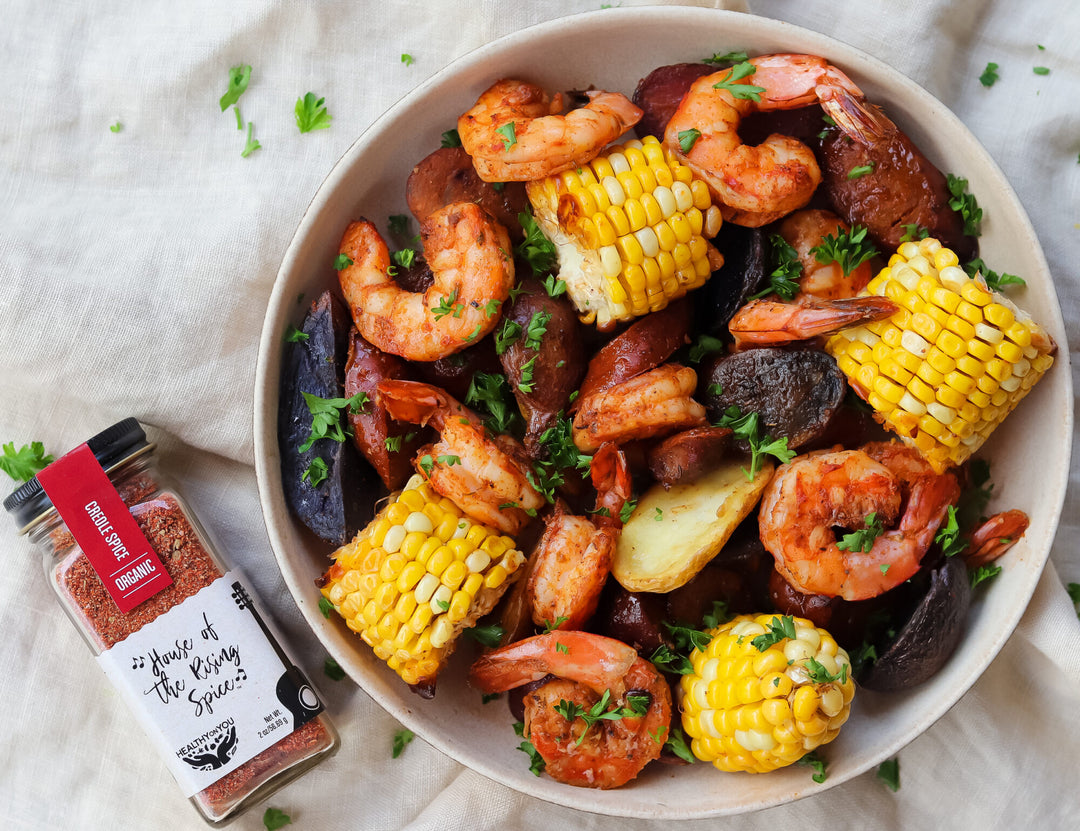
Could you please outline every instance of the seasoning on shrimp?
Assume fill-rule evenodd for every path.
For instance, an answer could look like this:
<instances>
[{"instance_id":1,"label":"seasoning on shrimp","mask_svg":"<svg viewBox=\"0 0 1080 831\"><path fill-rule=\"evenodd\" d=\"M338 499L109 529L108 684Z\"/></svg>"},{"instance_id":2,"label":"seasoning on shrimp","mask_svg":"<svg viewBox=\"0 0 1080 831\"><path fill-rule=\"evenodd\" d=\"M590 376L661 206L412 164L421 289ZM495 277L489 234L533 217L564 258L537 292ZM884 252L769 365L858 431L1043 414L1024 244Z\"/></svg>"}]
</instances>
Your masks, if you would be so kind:
<instances>
[{"instance_id":1,"label":"seasoning on shrimp","mask_svg":"<svg viewBox=\"0 0 1080 831\"><path fill-rule=\"evenodd\" d=\"M538 179L588 162L610 143L639 121L643 112L622 94L597 90L585 91L586 104L563 115L565 100L561 92L551 97L539 86L519 80L504 79L497 82L482 94L474 106L458 119L458 131L462 144L473 160L474 167L482 179L489 182L527 181Z\"/></svg>"},{"instance_id":2,"label":"seasoning on shrimp","mask_svg":"<svg viewBox=\"0 0 1080 831\"><path fill-rule=\"evenodd\" d=\"M877 127L859 89L846 75L823 58L809 55L777 54L752 58L746 63L753 69L736 79L730 69L696 79L666 127L664 144L708 184L714 198L725 207L725 218L738 224L758 228L806 205L821 180L821 171L810 147L790 137L772 134L759 146L744 145L738 135L739 122L750 113L801 107L818 102L848 136L865 143L877 135ZM680 147L679 134L692 128L702 133L687 153ZM749 77L754 81L753 95L743 91L747 83L733 83Z\"/></svg>"},{"instance_id":3,"label":"seasoning on shrimp","mask_svg":"<svg viewBox=\"0 0 1080 831\"><path fill-rule=\"evenodd\" d=\"M649 761L659 757L671 720L671 693L667 682L650 662L640 657L632 647L613 639L580 631L554 631L522 640L477 659L470 670L470 682L486 693L502 692L554 674L556 678L529 692L524 699L525 719L523 734L545 761L545 771L557 781L581 787L616 788L635 778ZM591 712L605 697L620 717L596 719L592 725L578 715Z\"/></svg>"},{"instance_id":4,"label":"seasoning on shrimp","mask_svg":"<svg viewBox=\"0 0 1080 831\"><path fill-rule=\"evenodd\" d=\"M777 345L833 333L847 327L884 319L893 315L899 307L888 298L871 296L829 300L806 297L800 302L784 303L763 299L753 300L736 313L729 324L729 330L735 340L736 349L748 345Z\"/></svg>"},{"instance_id":5,"label":"seasoning on shrimp","mask_svg":"<svg viewBox=\"0 0 1080 831\"><path fill-rule=\"evenodd\" d=\"M391 265L387 247L372 223L365 220L349 224L340 246L349 263L339 271L340 285L360 334L379 349L415 361L434 361L462 350L497 326L499 318L484 311L492 301L505 302L515 279L509 236L483 209L472 203L453 203L433 213L420 226L425 255L435 280L424 293L406 291L393 280L388 271Z\"/></svg>"}]
</instances>

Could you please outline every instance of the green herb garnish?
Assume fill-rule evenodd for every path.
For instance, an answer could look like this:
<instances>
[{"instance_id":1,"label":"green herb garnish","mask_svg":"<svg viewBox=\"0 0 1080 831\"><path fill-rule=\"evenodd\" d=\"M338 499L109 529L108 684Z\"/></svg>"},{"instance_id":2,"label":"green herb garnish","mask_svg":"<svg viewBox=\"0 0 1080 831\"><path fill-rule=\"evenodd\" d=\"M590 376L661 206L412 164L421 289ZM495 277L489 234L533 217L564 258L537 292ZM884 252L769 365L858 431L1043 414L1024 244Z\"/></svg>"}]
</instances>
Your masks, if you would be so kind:
<instances>
[{"instance_id":1,"label":"green herb garnish","mask_svg":"<svg viewBox=\"0 0 1080 831\"><path fill-rule=\"evenodd\" d=\"M335 681L343 680L347 676L345 672L335 659L331 657L327 657L324 662L324 672L326 676Z\"/></svg>"},{"instance_id":2,"label":"green herb garnish","mask_svg":"<svg viewBox=\"0 0 1080 831\"><path fill-rule=\"evenodd\" d=\"M301 133L306 133L316 130L329 128L332 118L324 105L325 98L317 97L313 92L308 92L303 97L298 99L294 108L296 124Z\"/></svg>"},{"instance_id":3,"label":"green herb garnish","mask_svg":"<svg viewBox=\"0 0 1080 831\"><path fill-rule=\"evenodd\" d=\"M991 87L1000 77L998 73L999 65L994 62L988 62L983 72L979 77L981 84L986 87Z\"/></svg>"},{"instance_id":4,"label":"green herb garnish","mask_svg":"<svg viewBox=\"0 0 1080 831\"><path fill-rule=\"evenodd\" d=\"M852 180L860 178L873 172L875 165L872 161L870 163L853 167L847 174L847 179Z\"/></svg>"},{"instance_id":5,"label":"green herb garnish","mask_svg":"<svg viewBox=\"0 0 1080 831\"><path fill-rule=\"evenodd\" d=\"M1001 566L993 564L987 564L979 566L970 573L970 582L972 589L980 584L996 577L1002 570Z\"/></svg>"},{"instance_id":6,"label":"green herb garnish","mask_svg":"<svg viewBox=\"0 0 1080 831\"><path fill-rule=\"evenodd\" d=\"M866 515L864 522L864 528L844 535L840 541L836 543L837 549L855 552L868 552L872 550L875 540L884 533L884 529L875 511Z\"/></svg>"},{"instance_id":7,"label":"green herb garnish","mask_svg":"<svg viewBox=\"0 0 1080 831\"><path fill-rule=\"evenodd\" d=\"M765 633L752 639L751 644L760 652L765 652L768 648L786 638L793 640L797 637L793 617L788 615L775 616L770 620Z\"/></svg>"},{"instance_id":8,"label":"green herb garnish","mask_svg":"<svg viewBox=\"0 0 1080 831\"><path fill-rule=\"evenodd\" d=\"M465 634L482 645L489 648L495 648L499 646L505 634L504 628L498 624L486 624L484 625L477 625L465 630Z\"/></svg>"},{"instance_id":9,"label":"green herb garnish","mask_svg":"<svg viewBox=\"0 0 1080 831\"><path fill-rule=\"evenodd\" d=\"M813 771L812 777L813 781L819 784L825 782L827 777L825 760L821 759L816 750L805 755L799 759L798 764L811 767Z\"/></svg>"},{"instance_id":10,"label":"green herb garnish","mask_svg":"<svg viewBox=\"0 0 1080 831\"><path fill-rule=\"evenodd\" d=\"M403 728L394 733L392 748L392 758L398 758L401 754L406 746L415 738L415 734L410 730Z\"/></svg>"},{"instance_id":11,"label":"green herb garnish","mask_svg":"<svg viewBox=\"0 0 1080 831\"><path fill-rule=\"evenodd\" d=\"M515 122L511 121L494 130L501 136L504 146L504 150L508 150L517 143L515 127Z\"/></svg>"},{"instance_id":12,"label":"green herb garnish","mask_svg":"<svg viewBox=\"0 0 1080 831\"><path fill-rule=\"evenodd\" d=\"M553 270L557 262L557 251L555 245L546 237L532 214L526 210L517 215L525 233L525 237L523 241L516 249L517 254L527 261L536 276L545 275ZM547 293L552 296L556 296L550 288Z\"/></svg>"},{"instance_id":13,"label":"green herb garnish","mask_svg":"<svg viewBox=\"0 0 1080 831\"><path fill-rule=\"evenodd\" d=\"M949 202L950 207L954 210L959 212L964 223L963 234L971 236L979 236L983 212L973 194L967 193L968 180L947 173L947 187L952 197Z\"/></svg>"},{"instance_id":14,"label":"green herb garnish","mask_svg":"<svg viewBox=\"0 0 1080 831\"><path fill-rule=\"evenodd\" d=\"M334 609L334 605L329 599L324 596L320 596L318 607L324 618L329 619L331 614Z\"/></svg>"},{"instance_id":15,"label":"green herb garnish","mask_svg":"<svg viewBox=\"0 0 1080 831\"><path fill-rule=\"evenodd\" d=\"M462 143L459 135L457 129L452 129L442 133L441 140L441 148L448 148L461 147Z\"/></svg>"},{"instance_id":16,"label":"green herb garnish","mask_svg":"<svg viewBox=\"0 0 1080 831\"><path fill-rule=\"evenodd\" d=\"M328 467L326 461L320 457L315 457L311 461L301 477L301 481L307 481L312 488L316 487L328 477Z\"/></svg>"},{"instance_id":17,"label":"green herb garnish","mask_svg":"<svg viewBox=\"0 0 1080 831\"><path fill-rule=\"evenodd\" d=\"M2 445L2 455L0 455L0 469L15 481L26 482L33 478L37 472L43 469L54 461L54 456L45 454L43 443L35 441L16 450L13 442Z\"/></svg>"},{"instance_id":18,"label":"green herb garnish","mask_svg":"<svg viewBox=\"0 0 1080 831\"><path fill-rule=\"evenodd\" d=\"M899 773L899 765L897 757L884 762L878 767L876 776L881 781L892 791L897 792L900 786Z\"/></svg>"},{"instance_id":19,"label":"green herb garnish","mask_svg":"<svg viewBox=\"0 0 1080 831\"><path fill-rule=\"evenodd\" d=\"M681 150L684 154L688 154L702 134L697 128L692 128L678 132L678 140Z\"/></svg>"},{"instance_id":20,"label":"green herb garnish","mask_svg":"<svg viewBox=\"0 0 1080 831\"><path fill-rule=\"evenodd\" d=\"M263 823L267 831L277 831L287 825L292 824L291 816L276 808L271 807L266 809L263 816Z\"/></svg>"},{"instance_id":21,"label":"green herb garnish","mask_svg":"<svg viewBox=\"0 0 1080 831\"><path fill-rule=\"evenodd\" d=\"M251 65L241 65L230 68L228 88L226 93L218 100L223 113L228 107L236 104L239 98L246 90L249 84L252 70Z\"/></svg>"},{"instance_id":22,"label":"green herb garnish","mask_svg":"<svg viewBox=\"0 0 1080 831\"><path fill-rule=\"evenodd\" d=\"M771 256L777 264L769 276L769 285L764 289L748 298L750 300L758 299L773 293L777 294L782 300L791 301L801 288L798 281L802 276L803 270L796 251L786 240L778 234L770 234L769 239L771 250Z\"/></svg>"},{"instance_id":23,"label":"green herb garnish","mask_svg":"<svg viewBox=\"0 0 1080 831\"><path fill-rule=\"evenodd\" d=\"M766 91L764 87L760 87L747 84L735 83L756 73L756 67L747 61L734 65L721 80L713 85L714 89L727 90L735 99L761 101L761 93Z\"/></svg>"},{"instance_id":24,"label":"green herb garnish","mask_svg":"<svg viewBox=\"0 0 1080 831\"><path fill-rule=\"evenodd\" d=\"M826 264L833 262L839 263L846 277L863 263L879 253L872 243L866 239L868 231L867 227L855 224L848 232L838 232L835 236L831 234L825 236L820 244L810 249L819 263Z\"/></svg>"}]
</instances>

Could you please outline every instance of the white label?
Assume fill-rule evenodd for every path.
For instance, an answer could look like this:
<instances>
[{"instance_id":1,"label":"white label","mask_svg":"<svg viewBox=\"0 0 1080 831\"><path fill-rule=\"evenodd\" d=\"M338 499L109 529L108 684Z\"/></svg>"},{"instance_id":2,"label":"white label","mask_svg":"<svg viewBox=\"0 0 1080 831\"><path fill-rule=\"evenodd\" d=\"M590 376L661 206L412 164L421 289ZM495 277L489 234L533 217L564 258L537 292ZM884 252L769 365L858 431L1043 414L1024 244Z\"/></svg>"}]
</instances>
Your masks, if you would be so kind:
<instances>
[{"instance_id":1,"label":"white label","mask_svg":"<svg viewBox=\"0 0 1080 831\"><path fill-rule=\"evenodd\" d=\"M128 702L151 738L157 743L173 775L188 797L201 791L292 732L322 709L317 697L266 632L243 586L231 571L98 656L99 664Z\"/></svg>"}]
</instances>

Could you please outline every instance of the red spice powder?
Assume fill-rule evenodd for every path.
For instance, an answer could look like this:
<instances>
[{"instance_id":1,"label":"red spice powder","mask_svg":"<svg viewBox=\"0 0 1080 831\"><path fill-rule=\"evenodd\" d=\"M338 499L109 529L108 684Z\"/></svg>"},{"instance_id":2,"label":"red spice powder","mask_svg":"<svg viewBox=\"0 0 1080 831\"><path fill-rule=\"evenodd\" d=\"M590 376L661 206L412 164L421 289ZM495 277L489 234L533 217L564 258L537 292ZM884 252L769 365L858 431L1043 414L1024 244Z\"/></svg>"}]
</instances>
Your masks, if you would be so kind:
<instances>
[{"instance_id":1,"label":"red spice powder","mask_svg":"<svg viewBox=\"0 0 1080 831\"><path fill-rule=\"evenodd\" d=\"M140 501L155 491L152 480L140 477L121 488L121 495L148 541L160 558L173 583L126 614L121 613L87 558L66 531L54 533L53 542L58 554L72 548L57 567L55 576L62 593L71 598L101 649L107 650L223 575L188 519L177 499L169 493L157 493L153 499ZM332 738L320 718L314 718L198 794L197 799L217 816L224 815L232 806L280 771L307 758L319 748L328 746Z\"/></svg>"}]
</instances>

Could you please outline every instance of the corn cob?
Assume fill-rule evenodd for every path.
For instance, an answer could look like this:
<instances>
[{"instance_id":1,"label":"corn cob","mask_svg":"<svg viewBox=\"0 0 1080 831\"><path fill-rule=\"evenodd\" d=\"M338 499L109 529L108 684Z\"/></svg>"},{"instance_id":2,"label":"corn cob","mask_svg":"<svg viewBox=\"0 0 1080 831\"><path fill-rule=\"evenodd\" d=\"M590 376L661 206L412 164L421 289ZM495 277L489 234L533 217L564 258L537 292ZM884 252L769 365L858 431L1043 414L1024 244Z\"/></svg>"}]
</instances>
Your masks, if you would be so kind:
<instances>
[{"instance_id":1,"label":"corn cob","mask_svg":"<svg viewBox=\"0 0 1080 831\"><path fill-rule=\"evenodd\" d=\"M583 321L604 328L664 308L670 301L703 284L711 274L708 239L716 235L722 222L718 206L713 206L706 183L698 179L652 136L611 147L586 165L526 184L537 223L558 249L561 278Z\"/></svg>"},{"instance_id":2,"label":"corn cob","mask_svg":"<svg viewBox=\"0 0 1080 831\"><path fill-rule=\"evenodd\" d=\"M389 667L410 685L431 683L452 651L458 635L490 610L517 576L525 558L512 539L463 516L450 500L440 497L418 476L413 476L402 491L353 540L334 553L335 562L319 582L321 591L342 617Z\"/></svg>"},{"instance_id":3,"label":"corn cob","mask_svg":"<svg viewBox=\"0 0 1080 831\"><path fill-rule=\"evenodd\" d=\"M887 264L862 293L890 297L902 307L889 319L841 331L825 344L857 393L873 407L876 418L906 443L918 449L937 472L961 463L976 451L1053 363L1054 342L1046 332L1000 293L990 291L980 274L970 278L958 265L956 254L933 238L903 243Z\"/></svg>"},{"instance_id":4,"label":"corn cob","mask_svg":"<svg viewBox=\"0 0 1080 831\"><path fill-rule=\"evenodd\" d=\"M704 651L694 650L690 658L694 672L681 677L682 723L695 756L724 771L767 772L793 763L817 747L833 740L847 719L855 690L848 655L825 630L819 629L806 619L765 615L742 615L712 631L712 639ZM796 638L771 636L783 627Z\"/></svg>"}]
</instances>

